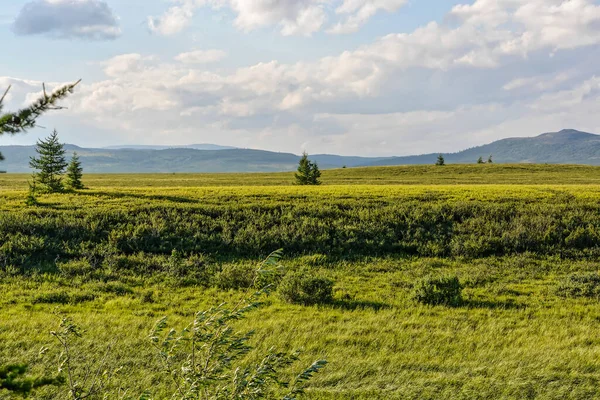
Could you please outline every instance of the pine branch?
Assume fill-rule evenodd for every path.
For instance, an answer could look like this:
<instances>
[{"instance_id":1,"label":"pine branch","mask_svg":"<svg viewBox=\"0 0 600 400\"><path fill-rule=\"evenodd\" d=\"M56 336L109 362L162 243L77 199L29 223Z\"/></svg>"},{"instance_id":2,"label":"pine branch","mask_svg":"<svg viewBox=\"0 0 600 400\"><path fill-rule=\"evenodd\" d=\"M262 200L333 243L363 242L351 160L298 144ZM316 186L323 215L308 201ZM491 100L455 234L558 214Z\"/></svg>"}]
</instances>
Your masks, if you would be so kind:
<instances>
[{"instance_id":1,"label":"pine branch","mask_svg":"<svg viewBox=\"0 0 600 400\"><path fill-rule=\"evenodd\" d=\"M48 111L64 109L65 108L57 105L58 101L67 97L73 92L75 88L81 81L81 79L74 83L66 85L58 89L49 95L46 91L45 84L43 86L43 93L41 97L28 107L13 113L8 113L0 116L0 135L7 134L12 135L26 131L37 126L36 121L40 116ZM3 101L6 97L11 87L9 87L0 99L0 112Z\"/></svg>"}]
</instances>

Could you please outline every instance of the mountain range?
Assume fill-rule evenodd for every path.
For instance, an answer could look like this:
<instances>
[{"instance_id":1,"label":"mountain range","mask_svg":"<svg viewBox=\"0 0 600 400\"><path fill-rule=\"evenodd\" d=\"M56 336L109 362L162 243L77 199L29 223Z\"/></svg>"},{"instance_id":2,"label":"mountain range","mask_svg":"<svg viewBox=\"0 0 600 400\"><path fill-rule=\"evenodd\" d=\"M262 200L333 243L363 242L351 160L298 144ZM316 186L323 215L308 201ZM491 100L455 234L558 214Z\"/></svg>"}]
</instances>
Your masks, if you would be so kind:
<instances>
[{"instance_id":1,"label":"mountain range","mask_svg":"<svg viewBox=\"0 0 600 400\"><path fill-rule=\"evenodd\" d=\"M299 156L294 154L205 144L182 146L146 146L142 145L116 146L105 148L84 148L68 144L64 146L68 154L75 151L79 154L85 172L96 173L155 173L178 172L264 172L291 171L296 169ZM573 129L567 129L557 132L545 133L535 137L514 138L502 139L486 145L470 148L459 152L443 154L447 163L475 163L480 156L486 161L491 154L495 163L539 163L600 165L600 135L578 131ZM438 153L420 155L397 157L355 157L324 154L310 155L310 159L318 163L321 169L339 168L343 167L435 164ZM0 164L0 169L9 172L31 172L28 164L30 157L35 156L35 146L0 146L0 152L4 155L6 160Z\"/></svg>"}]
</instances>

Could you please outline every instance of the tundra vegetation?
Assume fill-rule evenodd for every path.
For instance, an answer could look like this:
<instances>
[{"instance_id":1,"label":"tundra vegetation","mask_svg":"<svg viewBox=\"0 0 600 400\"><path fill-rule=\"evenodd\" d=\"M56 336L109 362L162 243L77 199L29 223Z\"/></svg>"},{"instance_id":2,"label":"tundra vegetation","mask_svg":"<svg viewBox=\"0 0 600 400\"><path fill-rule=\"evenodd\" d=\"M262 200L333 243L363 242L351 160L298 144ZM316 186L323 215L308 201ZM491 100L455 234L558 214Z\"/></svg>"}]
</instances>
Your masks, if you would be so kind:
<instances>
[{"instance_id":1,"label":"tundra vegetation","mask_svg":"<svg viewBox=\"0 0 600 400\"><path fill-rule=\"evenodd\" d=\"M264 377L263 398L354 399L595 399L600 385L600 281L598 277L600 250L600 169L595 167L487 165L324 170L320 187L291 185L295 174L155 175L85 175L86 191L39 194L36 205L25 205L27 175L1 175L0 181L0 365L27 366L13 369L12 382L41 383L31 392L34 399L67 398L70 389L94 393L86 398L171 398L179 388L185 393L236 393L252 387L252 376ZM193 332L210 317L224 323L216 330L242 350L222 369L225 379L207 387L205 369L195 368L205 354L196 351L207 337ZM70 382L65 363L65 350L56 336L66 334L74 352L69 364L75 378ZM281 248L283 257L265 264L273 250ZM297 386L305 393L289 394ZM243 318L233 317L244 308Z\"/></svg>"}]
</instances>

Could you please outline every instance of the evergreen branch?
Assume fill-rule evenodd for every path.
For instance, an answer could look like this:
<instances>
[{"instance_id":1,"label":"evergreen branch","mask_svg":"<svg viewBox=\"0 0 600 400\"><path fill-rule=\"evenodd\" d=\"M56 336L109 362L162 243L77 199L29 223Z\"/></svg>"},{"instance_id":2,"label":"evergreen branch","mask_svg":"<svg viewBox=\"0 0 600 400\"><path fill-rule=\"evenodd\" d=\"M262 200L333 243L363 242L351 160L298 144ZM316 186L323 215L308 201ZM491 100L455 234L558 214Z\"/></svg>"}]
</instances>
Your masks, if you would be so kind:
<instances>
[{"instance_id":1,"label":"evergreen branch","mask_svg":"<svg viewBox=\"0 0 600 400\"><path fill-rule=\"evenodd\" d=\"M13 113L8 113L0 116L0 135L4 134L8 134L12 135L26 131L37 126L36 121L40 116L48 111L64 109L64 107L57 105L58 101L67 97L73 92L75 88L81 81L81 79L74 83L66 85L56 90L49 95L46 91L45 83L43 86L43 93L41 97L28 107ZM9 87L0 99L0 112L2 102L6 97L11 87Z\"/></svg>"}]
</instances>

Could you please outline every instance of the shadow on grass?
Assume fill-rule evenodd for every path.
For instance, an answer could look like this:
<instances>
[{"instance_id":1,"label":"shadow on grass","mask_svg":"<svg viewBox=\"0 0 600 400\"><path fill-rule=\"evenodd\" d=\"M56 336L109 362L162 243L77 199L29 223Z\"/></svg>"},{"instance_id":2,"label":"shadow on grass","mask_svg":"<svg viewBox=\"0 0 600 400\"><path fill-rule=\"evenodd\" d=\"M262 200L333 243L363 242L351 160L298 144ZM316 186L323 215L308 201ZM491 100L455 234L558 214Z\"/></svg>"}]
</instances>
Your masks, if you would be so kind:
<instances>
[{"instance_id":1,"label":"shadow on grass","mask_svg":"<svg viewBox=\"0 0 600 400\"><path fill-rule=\"evenodd\" d=\"M506 301L494 300L483 300L471 299L467 299L462 301L459 305L455 306L460 308L485 309L501 310L518 309L522 309L526 308L525 305L516 303L510 300Z\"/></svg>"},{"instance_id":2,"label":"shadow on grass","mask_svg":"<svg viewBox=\"0 0 600 400\"><path fill-rule=\"evenodd\" d=\"M392 308L387 304L383 303L374 301L356 300L347 300L333 300L330 304L333 308L337 308L347 310L363 310L370 309L376 311Z\"/></svg>"},{"instance_id":3,"label":"shadow on grass","mask_svg":"<svg viewBox=\"0 0 600 400\"><path fill-rule=\"evenodd\" d=\"M116 192L94 191L79 191L74 193L78 195L88 196L95 197L95 196L111 198L116 199L124 198L128 198L148 200L159 200L172 202L177 203L197 203L199 200L178 196L158 195L142 194L138 194L127 192Z\"/></svg>"}]
</instances>

